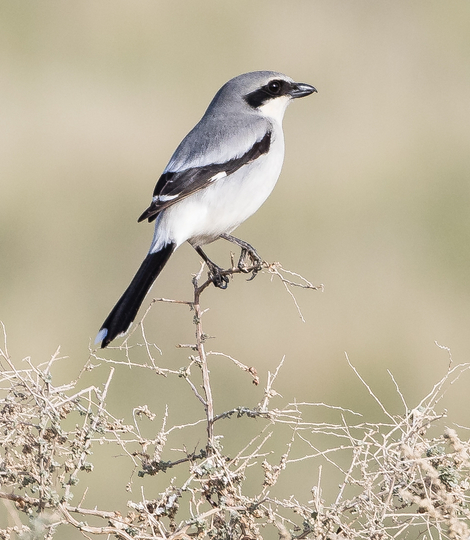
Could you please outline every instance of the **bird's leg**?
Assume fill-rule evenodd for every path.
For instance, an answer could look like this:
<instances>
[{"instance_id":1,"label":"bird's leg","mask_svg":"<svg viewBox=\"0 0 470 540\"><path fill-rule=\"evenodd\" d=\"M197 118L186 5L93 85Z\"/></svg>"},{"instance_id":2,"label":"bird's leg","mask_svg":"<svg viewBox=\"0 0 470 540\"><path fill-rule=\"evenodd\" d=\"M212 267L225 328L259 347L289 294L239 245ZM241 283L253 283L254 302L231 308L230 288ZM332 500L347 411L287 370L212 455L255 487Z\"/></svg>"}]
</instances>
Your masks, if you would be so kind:
<instances>
[{"instance_id":1,"label":"bird's leg","mask_svg":"<svg viewBox=\"0 0 470 540\"><path fill-rule=\"evenodd\" d=\"M254 267L256 267L252 271L252 276L250 279L254 278L260 270L262 266L262 260L253 246L246 242L240 239L229 234L222 233L220 237L233 243L237 245L241 248L241 252L240 257L238 263L238 268L243 272L248 273L247 264L246 265L247 256L249 256L251 260Z\"/></svg>"},{"instance_id":2,"label":"bird's leg","mask_svg":"<svg viewBox=\"0 0 470 540\"><path fill-rule=\"evenodd\" d=\"M223 269L210 260L209 258L199 246L194 248L202 258L207 265L209 269L209 276L215 286L222 289L226 289L229 282L229 278L225 275L223 275Z\"/></svg>"}]
</instances>

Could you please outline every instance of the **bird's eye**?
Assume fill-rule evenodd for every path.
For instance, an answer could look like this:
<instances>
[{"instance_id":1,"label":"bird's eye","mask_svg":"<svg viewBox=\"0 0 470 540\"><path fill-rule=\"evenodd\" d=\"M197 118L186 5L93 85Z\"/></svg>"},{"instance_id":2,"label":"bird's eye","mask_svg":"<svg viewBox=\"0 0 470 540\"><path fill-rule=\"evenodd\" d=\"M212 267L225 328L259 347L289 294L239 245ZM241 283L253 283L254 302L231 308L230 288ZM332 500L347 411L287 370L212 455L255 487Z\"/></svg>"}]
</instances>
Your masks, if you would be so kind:
<instances>
[{"instance_id":1,"label":"bird's eye","mask_svg":"<svg viewBox=\"0 0 470 540\"><path fill-rule=\"evenodd\" d=\"M273 80L268 83L267 88L270 94L274 95L278 95L280 92L282 87L281 82L277 80Z\"/></svg>"}]
</instances>

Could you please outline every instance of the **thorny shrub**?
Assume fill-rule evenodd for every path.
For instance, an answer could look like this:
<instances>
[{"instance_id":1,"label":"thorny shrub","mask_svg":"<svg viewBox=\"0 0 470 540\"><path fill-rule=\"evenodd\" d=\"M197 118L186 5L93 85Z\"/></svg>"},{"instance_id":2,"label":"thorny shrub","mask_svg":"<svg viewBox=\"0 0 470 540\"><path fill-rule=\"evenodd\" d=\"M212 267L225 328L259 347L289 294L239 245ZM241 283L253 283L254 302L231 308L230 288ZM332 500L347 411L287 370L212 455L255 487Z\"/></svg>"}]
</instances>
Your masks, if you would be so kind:
<instances>
[{"instance_id":1,"label":"thorny shrub","mask_svg":"<svg viewBox=\"0 0 470 540\"><path fill-rule=\"evenodd\" d=\"M167 417L162 419L162 427L153 440L142 437L138 424L141 418L156 419L145 404L133 410L134 424L125 425L106 408L106 397L116 369L127 369L129 359L121 365L114 361L105 384L80 389L81 377L63 386L54 386L53 367L60 359L57 352L48 363L38 366L27 360L23 367L9 355L6 345L0 351L0 498L4 500L10 526L0 525L0 539L54 538L66 527L77 529L86 538L105 535L128 540L182 539L260 540L277 536L283 540L308 538L321 540L415 538L470 539L470 443L444 424L445 415L436 411L438 403L449 384L469 369L470 364L450 366L447 374L417 406L409 409L402 395L403 411L398 415L390 414L356 370L350 365L383 412L383 423L347 422L345 418L356 418L358 413L335 407L341 419L336 423L311 423L304 420L305 409L323 404L287 403L280 409L271 407L272 398L279 399L273 385L283 362L273 374L269 374L263 400L254 408L241 407L218 414L214 412L207 364L211 353L205 351L199 295L207 285L198 286L199 274L195 279L195 300L187 303L195 312L196 342L192 346L191 364L200 368L203 392L189 370L172 372L185 379L201 404L202 420L207 428L207 439L193 452L182 449L184 457L176 461L165 461L166 447L176 428L181 431L185 426L166 426ZM89 474L102 477L105 473L93 468L92 449L102 443L116 444L129 458L129 472L137 464L141 475L150 478L171 468L184 469L184 481L169 480L166 489L156 498L129 501L127 514L103 508L87 508L84 495L80 500L78 481L86 482ZM258 419L263 425L260 434L234 456L227 455L214 432L214 423L223 418L235 424L241 416ZM313 461L317 472L309 500L301 501L295 493L286 493L284 497L272 497L271 489L293 461L305 463L306 475L311 474ZM271 432L287 425L292 433L285 452L276 463L270 463L270 453L264 450ZM331 465L341 470L342 478L335 501L327 503L322 496L322 483L328 482L327 468ZM250 467L260 467L264 480L256 495L247 495L245 488L246 471ZM92 350L85 371L107 361ZM251 376L256 385L259 381L255 369L227 357ZM337 451L348 455L348 467L344 468L334 461ZM290 457L293 447L305 449L301 457ZM318 443L319 436L331 443L320 450ZM151 361L141 368L161 370Z\"/></svg>"}]
</instances>

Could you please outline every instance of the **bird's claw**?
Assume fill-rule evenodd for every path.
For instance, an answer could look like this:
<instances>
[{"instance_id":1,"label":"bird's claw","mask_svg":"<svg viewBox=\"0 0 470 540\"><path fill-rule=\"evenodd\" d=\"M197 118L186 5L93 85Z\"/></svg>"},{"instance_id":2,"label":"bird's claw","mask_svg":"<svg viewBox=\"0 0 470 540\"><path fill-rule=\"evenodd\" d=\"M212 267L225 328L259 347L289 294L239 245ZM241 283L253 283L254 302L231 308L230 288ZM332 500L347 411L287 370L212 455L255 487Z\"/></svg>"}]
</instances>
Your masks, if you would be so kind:
<instances>
[{"instance_id":1,"label":"bird's claw","mask_svg":"<svg viewBox=\"0 0 470 540\"><path fill-rule=\"evenodd\" d=\"M252 273L251 277L247 280L249 281L253 280L261 269L262 267L262 259L255 250L249 250L242 248L240 257L238 263L238 268L241 272L246 273ZM251 260L251 266L247 266L247 260L248 256Z\"/></svg>"},{"instance_id":2,"label":"bird's claw","mask_svg":"<svg viewBox=\"0 0 470 540\"><path fill-rule=\"evenodd\" d=\"M247 281L252 281L257 275L261 269L261 267L257 267L252 270L252 273L251 277L248 278Z\"/></svg>"},{"instance_id":3,"label":"bird's claw","mask_svg":"<svg viewBox=\"0 0 470 540\"><path fill-rule=\"evenodd\" d=\"M229 281L229 277L223 274L223 269L215 265L210 268L209 273L209 277L216 288L226 289L228 285Z\"/></svg>"}]
</instances>

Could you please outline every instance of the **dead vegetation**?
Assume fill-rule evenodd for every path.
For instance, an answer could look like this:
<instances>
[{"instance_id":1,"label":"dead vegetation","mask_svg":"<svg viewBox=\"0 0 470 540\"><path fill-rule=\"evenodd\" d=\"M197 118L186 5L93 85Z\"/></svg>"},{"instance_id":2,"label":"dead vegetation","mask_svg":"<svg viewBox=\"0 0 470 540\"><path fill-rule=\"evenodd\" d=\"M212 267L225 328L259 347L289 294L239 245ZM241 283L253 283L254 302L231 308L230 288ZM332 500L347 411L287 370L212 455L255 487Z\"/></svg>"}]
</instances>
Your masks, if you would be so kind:
<instances>
[{"instance_id":1,"label":"dead vegetation","mask_svg":"<svg viewBox=\"0 0 470 540\"><path fill-rule=\"evenodd\" d=\"M85 370L108 363L109 377L100 384L80 389L81 378L57 387L52 376L56 362L60 361L58 350L48 363L36 367L29 359L21 363L10 357L6 342L0 351L0 497L6 505L9 524L0 525L0 539L59 538L67 527L77 529L86 539L103 535L129 540L225 539L258 540L270 538L339 540L344 539L470 539L470 443L453 428L446 427L445 414L437 410L446 388L470 368L470 364L450 366L446 375L417 406L410 408L396 386L404 409L398 414L390 414L353 366L349 364L381 409L384 422L371 423L353 411L333 406L339 421L315 423L305 421L305 412L312 407L327 407L317 403L285 403L280 409L271 405L282 401L274 387L282 362L269 377L262 401L255 407L215 412L208 364L213 353L207 352L200 296L210 282L200 283L202 271L194 279L194 300L182 303L192 307L196 334L194 344L182 345L190 351L190 364L185 370L169 371L157 366L143 328L140 324L149 360L145 365L132 363L132 351L125 340L126 362L105 359L92 349ZM204 424L207 437L192 453L182 447L180 460L168 461L166 453L173 434L191 426L167 426L167 416L159 420L145 404L132 410L133 423L126 425L106 407L106 399L116 369L127 369L130 365L184 378L202 408L199 423ZM105 507L92 509L86 505L86 492L77 488L78 479L86 484L88 474L103 476L103 471L93 469L92 446L105 443L116 446L127 456L129 472L136 468L140 477L150 477L178 467L185 480L177 482L168 478L168 486L157 498L147 499L142 491L139 498L128 502L126 515ZM235 431L240 417L258 418L260 433L234 455L227 455L217 435L216 423L224 418ZM273 488L294 462L303 462L310 476L314 471L315 484L307 501L294 493L287 493L282 497L272 495ZM291 434L284 453L275 463L267 447L271 434L287 427ZM321 492L331 467L341 472L342 480L334 501L326 503ZM280 265L264 265L264 270L287 286L315 287L293 273L288 281ZM258 468L265 478L256 495L247 495L245 485L248 468ZM152 439L142 435L139 425L142 419L155 420L162 426ZM257 369L225 356L258 384Z\"/></svg>"}]
</instances>

